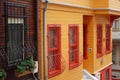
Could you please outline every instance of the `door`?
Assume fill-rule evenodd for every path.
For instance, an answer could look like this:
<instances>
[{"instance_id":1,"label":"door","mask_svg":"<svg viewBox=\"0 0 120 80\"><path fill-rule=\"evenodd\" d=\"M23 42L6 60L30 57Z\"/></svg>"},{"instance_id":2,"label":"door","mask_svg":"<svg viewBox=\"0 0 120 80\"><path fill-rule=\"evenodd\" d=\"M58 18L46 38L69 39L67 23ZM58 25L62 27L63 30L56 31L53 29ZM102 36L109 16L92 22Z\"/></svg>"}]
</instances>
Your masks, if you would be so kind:
<instances>
[{"instance_id":1,"label":"door","mask_svg":"<svg viewBox=\"0 0 120 80\"><path fill-rule=\"evenodd\" d=\"M8 41L7 46L8 60L8 66L12 66L16 64L17 62L22 60L23 54L23 47L24 37L23 24L9 24L8 26L8 31L7 29L8 33L7 37L8 35L7 39Z\"/></svg>"},{"instance_id":2,"label":"door","mask_svg":"<svg viewBox=\"0 0 120 80\"><path fill-rule=\"evenodd\" d=\"M87 24L84 24L83 27L83 40L84 38L83 43L84 41L83 46L84 50L83 51L84 59L87 59L88 55L87 57L88 53L88 28Z\"/></svg>"}]
</instances>

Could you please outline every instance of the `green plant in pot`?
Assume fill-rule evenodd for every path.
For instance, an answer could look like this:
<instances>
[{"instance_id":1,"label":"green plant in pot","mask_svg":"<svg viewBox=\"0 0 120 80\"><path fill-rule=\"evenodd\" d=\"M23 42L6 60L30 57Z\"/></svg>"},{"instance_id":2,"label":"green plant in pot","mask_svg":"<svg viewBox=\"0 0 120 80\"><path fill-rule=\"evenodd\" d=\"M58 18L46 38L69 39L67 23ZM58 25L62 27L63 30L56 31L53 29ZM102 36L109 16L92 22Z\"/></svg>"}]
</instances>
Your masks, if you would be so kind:
<instances>
[{"instance_id":1,"label":"green plant in pot","mask_svg":"<svg viewBox=\"0 0 120 80\"><path fill-rule=\"evenodd\" d=\"M25 72L26 70L31 72L36 68L35 63L35 62L32 55L29 55L29 56L24 59L24 60L17 64L17 72L21 74Z\"/></svg>"},{"instance_id":2,"label":"green plant in pot","mask_svg":"<svg viewBox=\"0 0 120 80\"><path fill-rule=\"evenodd\" d=\"M2 68L0 68L0 80L4 80L4 77L5 79L7 75L4 69Z\"/></svg>"}]
</instances>

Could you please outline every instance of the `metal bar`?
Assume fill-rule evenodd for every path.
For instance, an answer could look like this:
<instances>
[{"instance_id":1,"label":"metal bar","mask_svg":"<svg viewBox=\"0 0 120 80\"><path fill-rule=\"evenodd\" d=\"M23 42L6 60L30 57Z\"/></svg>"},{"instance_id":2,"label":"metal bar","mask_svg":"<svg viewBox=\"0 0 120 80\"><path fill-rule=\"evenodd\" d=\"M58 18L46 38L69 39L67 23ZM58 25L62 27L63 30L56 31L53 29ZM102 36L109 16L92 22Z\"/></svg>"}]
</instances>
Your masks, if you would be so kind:
<instances>
[{"instance_id":1,"label":"metal bar","mask_svg":"<svg viewBox=\"0 0 120 80\"><path fill-rule=\"evenodd\" d=\"M22 7L23 8L27 6L19 3L11 2L4 2L9 6L18 7Z\"/></svg>"}]
</instances>

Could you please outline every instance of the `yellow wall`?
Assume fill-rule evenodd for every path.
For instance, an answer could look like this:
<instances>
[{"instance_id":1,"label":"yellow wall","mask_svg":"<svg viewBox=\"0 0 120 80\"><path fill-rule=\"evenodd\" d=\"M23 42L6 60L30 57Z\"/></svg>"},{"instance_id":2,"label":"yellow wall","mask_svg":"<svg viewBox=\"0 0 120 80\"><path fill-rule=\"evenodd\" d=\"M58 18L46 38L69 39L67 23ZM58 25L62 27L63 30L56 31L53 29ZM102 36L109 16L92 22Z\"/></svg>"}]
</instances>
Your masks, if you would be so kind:
<instances>
[{"instance_id":1,"label":"yellow wall","mask_svg":"<svg viewBox=\"0 0 120 80\"><path fill-rule=\"evenodd\" d=\"M120 10L120 5L119 7L120 4L120 0L109 0L109 8L117 9Z\"/></svg>"},{"instance_id":2,"label":"yellow wall","mask_svg":"<svg viewBox=\"0 0 120 80\"><path fill-rule=\"evenodd\" d=\"M62 47L61 53L65 61L66 65L65 71L62 73L56 76L49 79L50 80L81 80L83 76L82 72L83 68L87 69L91 74L93 74L105 67L105 66L110 64L112 60L111 56L113 55L111 54L105 54L105 50L104 51L104 56L100 58L97 58L96 55L97 54L96 51L96 25L99 24L103 24L103 34L106 34L105 33L105 25L110 23L110 15L106 15L104 14L109 14L108 12L104 13L104 12L101 13L105 15L95 15L93 10L77 8L78 7L72 7L60 5L50 3L48 7L47 14L46 24L61 24L61 49ZM78 67L71 70L69 70L69 66L68 43L68 24L79 24L79 39L80 57L83 56L83 23L86 24L86 23L89 25L88 30L88 48L92 48L92 50L90 53L88 50L88 59L83 61L84 63L84 65L82 64ZM50 0L56 2L61 2L78 5L82 6L91 7L91 5L95 4L94 7L105 7L109 5L102 5L102 3L106 3L107 0L104 0L100 1L94 0L94 3L91 2L91 0L77 1L79 0ZM41 73L43 74L43 56L43 45L41 48L41 51L42 71ZM41 31L42 29L41 33L43 33L43 14L41 14ZM105 49L105 39L105 35L103 37L103 49ZM42 8L41 13L44 13L42 12L43 10L44 4L42 4ZM42 46L43 44L43 39L41 40L41 44ZM43 34L40 36L43 38ZM42 74L42 79L43 77L44 76ZM100 5L95 5L98 4ZM71 75L72 73L72 77ZM47 39L47 36L46 37ZM47 48L46 49L47 51ZM82 59L81 60L82 62Z\"/></svg>"},{"instance_id":3,"label":"yellow wall","mask_svg":"<svg viewBox=\"0 0 120 80\"><path fill-rule=\"evenodd\" d=\"M108 8L108 0L92 0L93 2L93 6L92 4L93 8Z\"/></svg>"},{"instance_id":4,"label":"yellow wall","mask_svg":"<svg viewBox=\"0 0 120 80\"><path fill-rule=\"evenodd\" d=\"M96 24L102 24L103 26L103 40L102 38L103 42L102 40L103 44L103 52L104 56L99 58L96 57L97 55L96 51L97 52L96 48L97 50L96 46L97 42L96 43L97 39L96 41L97 38L94 38L95 42L94 40L94 64L95 62L94 67L94 73L101 70L103 68L104 69L106 65L110 65L112 62L112 53L108 54L107 55L105 51L107 50L105 50L106 44L106 39L105 30L105 26L106 24L110 24L110 16L108 15L95 15L94 19L95 17L95 23L94 30L95 28L94 34L96 37ZM111 42L112 44L112 41Z\"/></svg>"},{"instance_id":5,"label":"yellow wall","mask_svg":"<svg viewBox=\"0 0 120 80\"><path fill-rule=\"evenodd\" d=\"M81 80L82 78L82 65L81 65L78 67L74 69L70 70L69 69L69 62L68 47L68 24L79 24L79 35L80 33L79 38L79 42L81 55L80 53L81 57L82 55L82 51L83 47L82 49L83 43L83 36L82 32L83 34L82 23L83 23L82 20L83 22L82 18L82 14L78 13L61 11L52 10L48 10L47 13L47 24L61 24L61 46L62 50L61 52L64 59L66 63L66 67L64 72L63 73L59 75L49 79L50 80ZM72 73L72 77L71 75Z\"/></svg>"},{"instance_id":6,"label":"yellow wall","mask_svg":"<svg viewBox=\"0 0 120 80\"><path fill-rule=\"evenodd\" d=\"M61 53L63 58L64 58L66 65L64 72L60 74L55 76L56 77L49 78L49 80L82 80L83 76L82 72L83 70L83 65L82 58L80 58L81 65L80 66L75 68L71 70L69 70L69 57L68 48L69 50L68 41L68 24L79 24L79 43L80 57L84 56L83 55L82 52L83 54L83 24L82 26L83 22L83 17L82 13L75 11L71 11L70 12L71 8L70 9L65 7L62 9L67 9L65 10L61 10L61 7L60 7L56 5L51 5L53 4L49 5L49 9L47 11L46 24L61 24ZM42 71L41 73L43 74L44 71L43 70L44 69L43 62L44 64L43 59L43 54L42 55ZM43 33L43 17L41 19L42 24L40 25L42 26L41 29L42 30L41 33ZM41 53L43 53L43 47L43 46L42 47ZM43 41L42 39L41 41L42 45L43 45ZM43 78L43 76L45 75L42 75L42 80ZM43 34L41 35L43 38ZM43 11L42 9L41 12ZM41 15L43 16L43 14ZM72 73L72 77L71 75ZM55 6L57 7L54 7ZM47 39L47 36L46 37ZM46 49L47 51L47 48ZM74 75L76 76L73 76Z\"/></svg>"},{"instance_id":7,"label":"yellow wall","mask_svg":"<svg viewBox=\"0 0 120 80\"><path fill-rule=\"evenodd\" d=\"M94 41L93 39L94 37L93 33L94 35L93 31L94 33L93 29L94 31L93 22L93 16L84 16L83 19L83 23L86 24L87 24L88 28L88 40L87 38L88 44L88 48L92 48L93 49L93 45ZM91 73L95 70L93 69L94 65L94 55L93 50L90 52L88 50L87 48L88 56L88 58L86 59L84 59L83 65L84 63L83 67L89 71Z\"/></svg>"},{"instance_id":8,"label":"yellow wall","mask_svg":"<svg viewBox=\"0 0 120 80\"><path fill-rule=\"evenodd\" d=\"M106 40L105 30L105 26L106 24L110 24L110 16L108 15L95 15L91 16L84 16L83 19L84 17L83 22L84 24L88 24L88 48L92 48L92 51L89 51L88 49L88 59L85 59L83 65L84 63L84 68L88 70L91 74L93 74L97 72L102 70L103 69L107 66L111 64L112 62L112 57L110 56L112 56L111 52L110 54L106 54L105 49L106 45L105 41L106 43L105 38ZM103 55L104 53L103 57L98 58L96 57L97 55L97 44L96 46L97 42L96 29L97 24L102 24L103 26L103 35L104 33L103 38ZM112 41L111 42L112 44Z\"/></svg>"},{"instance_id":9,"label":"yellow wall","mask_svg":"<svg viewBox=\"0 0 120 80\"><path fill-rule=\"evenodd\" d=\"M60 3L69 4L78 6L91 7L92 7L92 1L90 0L51 0L51 2L55 2Z\"/></svg>"}]
</instances>

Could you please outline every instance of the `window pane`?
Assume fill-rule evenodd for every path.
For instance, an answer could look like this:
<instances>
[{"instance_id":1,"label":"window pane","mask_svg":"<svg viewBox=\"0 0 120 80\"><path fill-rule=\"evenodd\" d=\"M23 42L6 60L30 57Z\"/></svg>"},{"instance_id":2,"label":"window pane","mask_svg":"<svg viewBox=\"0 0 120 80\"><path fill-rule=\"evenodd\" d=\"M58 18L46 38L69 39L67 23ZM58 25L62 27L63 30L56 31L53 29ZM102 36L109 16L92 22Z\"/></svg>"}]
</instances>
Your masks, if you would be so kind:
<instances>
[{"instance_id":1,"label":"window pane","mask_svg":"<svg viewBox=\"0 0 120 80\"><path fill-rule=\"evenodd\" d=\"M57 53L57 51L51 51L50 53L49 62L50 66L50 70L55 68L56 66L55 62L56 63L55 61L55 57Z\"/></svg>"},{"instance_id":2,"label":"window pane","mask_svg":"<svg viewBox=\"0 0 120 80\"><path fill-rule=\"evenodd\" d=\"M106 80L109 80L109 70L107 70L106 73Z\"/></svg>"},{"instance_id":3,"label":"window pane","mask_svg":"<svg viewBox=\"0 0 120 80\"><path fill-rule=\"evenodd\" d=\"M75 28L70 28L70 43L73 44L75 43Z\"/></svg>"},{"instance_id":4,"label":"window pane","mask_svg":"<svg viewBox=\"0 0 120 80\"><path fill-rule=\"evenodd\" d=\"M110 49L110 27L108 26L106 26L106 50L109 51Z\"/></svg>"},{"instance_id":5,"label":"window pane","mask_svg":"<svg viewBox=\"0 0 120 80\"><path fill-rule=\"evenodd\" d=\"M116 64L116 46L114 44L113 49L112 54L113 52L112 56L112 60L113 64Z\"/></svg>"},{"instance_id":6,"label":"window pane","mask_svg":"<svg viewBox=\"0 0 120 80\"><path fill-rule=\"evenodd\" d=\"M56 32L57 34L56 29L52 29L51 31L50 29L50 48L55 48L57 45L57 36Z\"/></svg>"},{"instance_id":7,"label":"window pane","mask_svg":"<svg viewBox=\"0 0 120 80\"><path fill-rule=\"evenodd\" d=\"M119 28L119 20L115 20L115 28Z\"/></svg>"},{"instance_id":8,"label":"window pane","mask_svg":"<svg viewBox=\"0 0 120 80\"><path fill-rule=\"evenodd\" d=\"M74 47L71 47L70 50L70 60L71 62L75 60L74 51Z\"/></svg>"},{"instance_id":9,"label":"window pane","mask_svg":"<svg viewBox=\"0 0 120 80\"><path fill-rule=\"evenodd\" d=\"M98 25L97 28L97 52L98 54L102 54L102 25Z\"/></svg>"}]
</instances>

